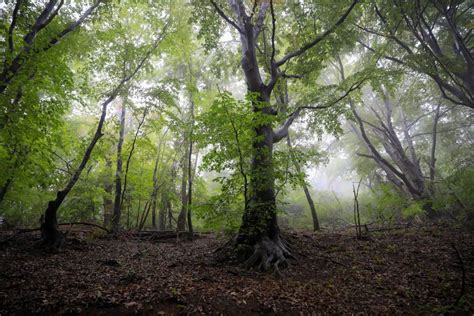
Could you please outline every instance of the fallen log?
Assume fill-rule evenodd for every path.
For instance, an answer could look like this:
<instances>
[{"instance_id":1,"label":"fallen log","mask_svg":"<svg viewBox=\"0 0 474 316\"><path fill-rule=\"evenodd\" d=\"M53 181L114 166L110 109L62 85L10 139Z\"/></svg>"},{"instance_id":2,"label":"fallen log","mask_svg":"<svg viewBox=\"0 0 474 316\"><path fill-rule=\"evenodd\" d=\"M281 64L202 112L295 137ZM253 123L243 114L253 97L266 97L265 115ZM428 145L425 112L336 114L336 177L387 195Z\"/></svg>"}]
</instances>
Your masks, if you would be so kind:
<instances>
[{"instance_id":1,"label":"fallen log","mask_svg":"<svg viewBox=\"0 0 474 316\"><path fill-rule=\"evenodd\" d=\"M42 230L40 229L42 228L30 228L32 229L26 228L19 228L21 229L16 229L16 232L15 232L9 237L4 240L0 241L0 245L6 243L14 238L20 234L25 233L33 232ZM110 231L106 228L97 224L85 222L70 222L68 223L61 223L57 225L61 226L65 226L80 225L90 226L98 228L110 233Z\"/></svg>"}]
</instances>

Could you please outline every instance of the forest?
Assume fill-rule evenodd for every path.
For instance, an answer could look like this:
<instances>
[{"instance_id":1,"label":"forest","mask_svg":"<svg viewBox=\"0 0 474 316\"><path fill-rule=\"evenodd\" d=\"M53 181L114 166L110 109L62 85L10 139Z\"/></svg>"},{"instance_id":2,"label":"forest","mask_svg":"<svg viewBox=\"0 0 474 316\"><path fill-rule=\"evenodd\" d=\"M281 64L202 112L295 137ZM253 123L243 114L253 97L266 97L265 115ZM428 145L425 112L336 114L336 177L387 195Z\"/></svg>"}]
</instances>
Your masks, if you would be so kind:
<instances>
[{"instance_id":1,"label":"forest","mask_svg":"<svg viewBox=\"0 0 474 316\"><path fill-rule=\"evenodd\" d=\"M2 0L0 10L0 315L191 315L436 314L472 315L474 311L474 2L466 0Z\"/></svg>"}]
</instances>

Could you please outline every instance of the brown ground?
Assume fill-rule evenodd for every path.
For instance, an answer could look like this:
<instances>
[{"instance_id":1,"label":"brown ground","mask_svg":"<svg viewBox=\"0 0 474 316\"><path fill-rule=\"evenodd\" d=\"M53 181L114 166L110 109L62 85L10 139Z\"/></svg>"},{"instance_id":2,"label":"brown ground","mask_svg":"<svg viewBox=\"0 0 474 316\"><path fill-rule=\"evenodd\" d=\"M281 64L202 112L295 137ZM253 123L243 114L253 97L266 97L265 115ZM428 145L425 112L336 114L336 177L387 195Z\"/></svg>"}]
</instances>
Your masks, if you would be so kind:
<instances>
[{"instance_id":1,"label":"brown ground","mask_svg":"<svg viewBox=\"0 0 474 316\"><path fill-rule=\"evenodd\" d=\"M32 247L38 236L33 233L21 234L0 248L0 315L37 313L41 314L124 315L137 313L150 315L199 314L253 315L257 314L306 315L315 313L332 314L437 314L449 312L471 315L474 311L474 233L473 229L434 226L371 233L369 240L356 240L352 231L340 233L325 233L293 232L286 235L296 250L298 260L283 272L283 279L277 279L269 273L258 273L219 263L213 260L213 251L222 241L210 235L204 236L193 242L170 240L166 242L131 240L124 234L121 239L92 238L89 234L75 232L63 251L55 254L41 252ZM2 232L0 240L4 240L10 233ZM463 288L463 267L465 271Z\"/></svg>"}]
</instances>

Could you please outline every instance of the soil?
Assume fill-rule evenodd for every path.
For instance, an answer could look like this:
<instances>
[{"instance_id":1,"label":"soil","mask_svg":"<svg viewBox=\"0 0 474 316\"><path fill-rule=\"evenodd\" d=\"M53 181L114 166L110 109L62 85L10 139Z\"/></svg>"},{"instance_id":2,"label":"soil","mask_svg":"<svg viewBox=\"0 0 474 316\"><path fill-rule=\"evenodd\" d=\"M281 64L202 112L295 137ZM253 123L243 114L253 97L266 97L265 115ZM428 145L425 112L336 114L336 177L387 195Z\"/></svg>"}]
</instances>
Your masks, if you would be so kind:
<instances>
[{"instance_id":1,"label":"soil","mask_svg":"<svg viewBox=\"0 0 474 316\"><path fill-rule=\"evenodd\" d=\"M76 229L69 232L67 242L62 251L55 253L46 252L34 246L39 237L38 232L19 234L0 246L0 315L59 314L100 315L160 315L193 314L257 315L266 314L292 315L325 314L431 314L450 313L472 315L474 308L474 232L473 228L434 225L372 232L362 240L355 239L353 230L317 233L288 231L283 234L291 245L297 259L290 262L290 266L282 271L282 278L277 278L274 274L244 269L240 266L218 261L213 251L226 241L211 234L203 235L193 241L173 238L143 240L130 233L124 233L117 238L102 236L92 228L85 230ZM0 232L0 241L8 238L13 232Z\"/></svg>"}]
</instances>

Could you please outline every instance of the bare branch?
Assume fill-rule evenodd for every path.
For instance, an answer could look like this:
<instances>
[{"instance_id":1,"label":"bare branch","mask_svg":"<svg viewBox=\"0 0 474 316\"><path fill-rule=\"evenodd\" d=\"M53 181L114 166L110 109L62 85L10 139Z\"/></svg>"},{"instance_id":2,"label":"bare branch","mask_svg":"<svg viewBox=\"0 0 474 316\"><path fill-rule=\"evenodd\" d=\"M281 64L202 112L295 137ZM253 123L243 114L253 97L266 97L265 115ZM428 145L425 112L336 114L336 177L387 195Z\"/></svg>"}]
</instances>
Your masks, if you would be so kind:
<instances>
[{"instance_id":1,"label":"bare branch","mask_svg":"<svg viewBox=\"0 0 474 316\"><path fill-rule=\"evenodd\" d=\"M277 143L278 142L282 139L286 137L287 137L289 128L294 121L299 115L301 108L299 108L293 112L288 118L283 125L273 132L273 143Z\"/></svg>"},{"instance_id":2,"label":"bare branch","mask_svg":"<svg viewBox=\"0 0 474 316\"><path fill-rule=\"evenodd\" d=\"M14 50L14 48L13 33L16 26L17 18L18 14L22 1L23 0L17 0L13 11L12 19L8 32L8 37L9 51L12 53Z\"/></svg>"},{"instance_id":3,"label":"bare branch","mask_svg":"<svg viewBox=\"0 0 474 316\"><path fill-rule=\"evenodd\" d=\"M53 38L51 39L47 48L47 49L59 42L61 39L69 33L73 31L84 22L85 19L90 16L90 15L100 4L103 0L96 0L93 5L90 6L76 21L72 23L62 31Z\"/></svg>"},{"instance_id":4,"label":"bare branch","mask_svg":"<svg viewBox=\"0 0 474 316\"><path fill-rule=\"evenodd\" d=\"M214 7L217 13L228 23L236 29L239 33L243 33L242 29L238 26L236 22L234 21L223 12L223 11L217 4L214 0L210 0L211 3Z\"/></svg>"},{"instance_id":5,"label":"bare branch","mask_svg":"<svg viewBox=\"0 0 474 316\"><path fill-rule=\"evenodd\" d=\"M269 5L272 6L272 0L270 0L270 5L267 1L261 1L259 12L256 23L255 22L254 33L254 38L257 38L264 26L264 21L266 16L266 12L269 6Z\"/></svg>"},{"instance_id":6,"label":"bare branch","mask_svg":"<svg viewBox=\"0 0 474 316\"><path fill-rule=\"evenodd\" d=\"M288 135L289 128L294 121L299 115L301 111L306 109L311 110L320 110L329 108L333 106L348 96L351 92L360 88L363 83L368 79L364 77L362 80L354 84L340 97L330 103L325 105L315 106L302 106L298 107L295 111L290 114L287 119L283 125L273 132L273 142L275 143L279 141Z\"/></svg>"},{"instance_id":7,"label":"bare branch","mask_svg":"<svg viewBox=\"0 0 474 316\"><path fill-rule=\"evenodd\" d=\"M358 156L367 158L371 159L376 160L376 158L374 156L366 154L358 153L355 154L358 155Z\"/></svg>"},{"instance_id":8,"label":"bare branch","mask_svg":"<svg viewBox=\"0 0 474 316\"><path fill-rule=\"evenodd\" d=\"M303 75L293 74L287 74L284 72L281 73L282 78L291 79L302 79L303 77Z\"/></svg>"},{"instance_id":9,"label":"bare branch","mask_svg":"<svg viewBox=\"0 0 474 316\"><path fill-rule=\"evenodd\" d=\"M56 4L57 0L50 0L35 21L35 22L32 27L30 32L29 32L24 36L24 40L27 46L31 46L38 32L42 29L47 26L47 22L52 20L48 19L54 8Z\"/></svg>"},{"instance_id":10,"label":"bare branch","mask_svg":"<svg viewBox=\"0 0 474 316\"><path fill-rule=\"evenodd\" d=\"M255 13L258 1L259 0L254 0L254 1L251 12L250 19L252 19Z\"/></svg>"},{"instance_id":11,"label":"bare branch","mask_svg":"<svg viewBox=\"0 0 474 316\"><path fill-rule=\"evenodd\" d=\"M456 131L463 128L469 128L473 126L474 124L465 124L467 125L463 125L456 127L448 129L437 131L437 134L443 133L447 133ZM417 137L428 135L432 135L433 133L431 130L430 132L418 133L411 136L412 138Z\"/></svg>"},{"instance_id":12,"label":"bare branch","mask_svg":"<svg viewBox=\"0 0 474 316\"><path fill-rule=\"evenodd\" d=\"M55 10L44 23L45 24L40 27L43 28L50 24L54 18L58 15L59 11L63 5L64 4L64 0L61 0L59 4L58 5Z\"/></svg>"}]
</instances>

